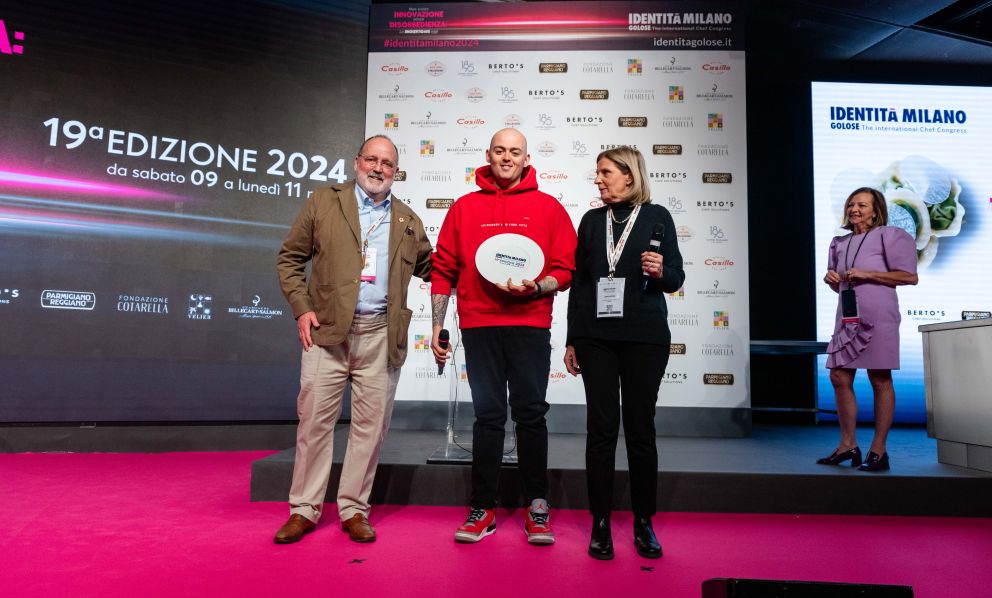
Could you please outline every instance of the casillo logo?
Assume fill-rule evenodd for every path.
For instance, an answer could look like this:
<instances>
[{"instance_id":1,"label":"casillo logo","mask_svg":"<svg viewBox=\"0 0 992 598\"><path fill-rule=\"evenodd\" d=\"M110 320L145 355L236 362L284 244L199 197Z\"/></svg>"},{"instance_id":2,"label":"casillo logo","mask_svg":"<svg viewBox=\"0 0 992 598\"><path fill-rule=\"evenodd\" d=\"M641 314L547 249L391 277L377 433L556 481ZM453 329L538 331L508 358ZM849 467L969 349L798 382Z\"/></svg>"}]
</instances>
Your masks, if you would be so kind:
<instances>
[{"instance_id":1,"label":"casillo logo","mask_svg":"<svg viewBox=\"0 0 992 598\"><path fill-rule=\"evenodd\" d=\"M706 385L734 385L734 374L716 373L703 373L703 383Z\"/></svg>"},{"instance_id":2,"label":"casillo logo","mask_svg":"<svg viewBox=\"0 0 992 598\"><path fill-rule=\"evenodd\" d=\"M394 182L402 182L407 180L407 175L406 171L402 170L397 170L394 175Z\"/></svg>"},{"instance_id":3,"label":"casillo logo","mask_svg":"<svg viewBox=\"0 0 992 598\"><path fill-rule=\"evenodd\" d=\"M658 155L682 155L682 145L678 144L654 144L652 148L653 154Z\"/></svg>"},{"instance_id":4,"label":"casillo logo","mask_svg":"<svg viewBox=\"0 0 992 598\"><path fill-rule=\"evenodd\" d=\"M682 343L670 343L670 355L687 355L687 348L686 344Z\"/></svg>"},{"instance_id":5,"label":"casillo logo","mask_svg":"<svg viewBox=\"0 0 992 598\"><path fill-rule=\"evenodd\" d=\"M435 101L445 101L453 98L453 92L446 90L429 90L424 93L424 97L430 100Z\"/></svg>"},{"instance_id":6,"label":"casillo logo","mask_svg":"<svg viewBox=\"0 0 992 598\"><path fill-rule=\"evenodd\" d=\"M387 74L395 76L400 75L409 71L408 67L399 63L390 63L381 66L381 71Z\"/></svg>"},{"instance_id":7,"label":"casillo logo","mask_svg":"<svg viewBox=\"0 0 992 598\"><path fill-rule=\"evenodd\" d=\"M618 127L647 127L648 123L647 117L641 116L620 116L618 119Z\"/></svg>"},{"instance_id":8,"label":"casillo logo","mask_svg":"<svg viewBox=\"0 0 992 598\"><path fill-rule=\"evenodd\" d=\"M713 257L704 259L704 264L708 267L721 270L734 266L735 262L731 258L723 257Z\"/></svg>"},{"instance_id":9,"label":"casillo logo","mask_svg":"<svg viewBox=\"0 0 992 598\"><path fill-rule=\"evenodd\" d=\"M718 62L710 62L702 65L701 69L708 74L715 75L721 75L727 72L731 71L731 67L726 64Z\"/></svg>"},{"instance_id":10,"label":"casillo logo","mask_svg":"<svg viewBox=\"0 0 992 598\"><path fill-rule=\"evenodd\" d=\"M584 89L580 91L580 99L585 100L609 100L609 89Z\"/></svg>"},{"instance_id":11,"label":"casillo logo","mask_svg":"<svg viewBox=\"0 0 992 598\"><path fill-rule=\"evenodd\" d=\"M471 129L481 126L485 125L486 121L484 118L476 116L467 116L465 117L461 117L456 120L456 123L460 126Z\"/></svg>"},{"instance_id":12,"label":"casillo logo","mask_svg":"<svg viewBox=\"0 0 992 598\"><path fill-rule=\"evenodd\" d=\"M702 173L702 182L707 183L730 184L732 181L732 173Z\"/></svg>"},{"instance_id":13,"label":"casillo logo","mask_svg":"<svg viewBox=\"0 0 992 598\"><path fill-rule=\"evenodd\" d=\"M553 170L551 171L541 172L539 176L539 180L555 183L563 182L569 178L566 172L561 170Z\"/></svg>"},{"instance_id":14,"label":"casillo logo","mask_svg":"<svg viewBox=\"0 0 992 598\"><path fill-rule=\"evenodd\" d=\"M539 63L539 73L563 73L567 72L568 68L567 63Z\"/></svg>"}]
</instances>

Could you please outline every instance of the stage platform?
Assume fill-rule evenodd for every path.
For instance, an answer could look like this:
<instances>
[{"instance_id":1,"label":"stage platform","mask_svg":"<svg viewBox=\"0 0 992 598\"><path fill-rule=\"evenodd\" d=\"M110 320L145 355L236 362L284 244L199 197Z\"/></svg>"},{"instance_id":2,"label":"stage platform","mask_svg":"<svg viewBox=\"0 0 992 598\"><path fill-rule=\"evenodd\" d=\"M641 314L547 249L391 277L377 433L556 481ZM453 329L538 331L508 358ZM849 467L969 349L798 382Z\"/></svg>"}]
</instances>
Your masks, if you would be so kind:
<instances>
[{"instance_id":1,"label":"stage platform","mask_svg":"<svg viewBox=\"0 0 992 598\"><path fill-rule=\"evenodd\" d=\"M659 511L953 516L992 517L992 474L938 463L935 440L928 437L924 428L894 428L889 436L889 449L893 470L874 474L843 467L816 465L815 459L829 453L837 442L837 426L755 426L749 438L658 438L659 457L658 504ZM470 466L426 463L443 443L444 433L395 430L386 439L372 495L373 504L467 505L470 489ZM549 441L549 502L558 508L587 509L584 464L584 434L552 434ZM295 449L290 448L252 463L251 501L286 501L291 479ZM519 478L515 467L506 466L500 474L500 504L509 508L521 505ZM626 457L621 437L618 453L615 505L618 510L630 510ZM347 425L342 425L335 434L335 459L327 501L333 502L347 435ZM863 449L867 451L872 429L863 427L857 432Z\"/></svg>"}]
</instances>

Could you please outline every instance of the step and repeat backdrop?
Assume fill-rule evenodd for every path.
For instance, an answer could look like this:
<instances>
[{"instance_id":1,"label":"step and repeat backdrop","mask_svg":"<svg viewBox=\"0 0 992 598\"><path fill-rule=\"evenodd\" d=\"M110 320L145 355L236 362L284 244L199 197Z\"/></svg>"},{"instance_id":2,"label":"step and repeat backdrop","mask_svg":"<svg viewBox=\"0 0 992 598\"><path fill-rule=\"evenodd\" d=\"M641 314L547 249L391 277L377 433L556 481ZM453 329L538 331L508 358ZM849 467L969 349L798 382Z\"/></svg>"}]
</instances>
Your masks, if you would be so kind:
<instances>
[{"instance_id":1,"label":"step and repeat backdrop","mask_svg":"<svg viewBox=\"0 0 992 598\"><path fill-rule=\"evenodd\" d=\"M834 327L838 296L821 282L827 266L827 251L832 237L848 233L839 228L847 195L860 186L871 186L885 192L890 226L901 227L916 239L919 285L899 287L901 370L894 372L897 421L920 422L925 421L925 394L920 325L961 319L968 312L992 311L992 285L987 275L992 235L992 175L987 158L992 150L992 92L991 88L853 83L816 82L812 83L812 112L814 156L816 288L818 340L829 341ZM818 386L820 406L832 410L834 401L824 357L820 357ZM872 418L871 388L864 373L855 381L861 415Z\"/></svg>"},{"instance_id":2,"label":"step and repeat backdrop","mask_svg":"<svg viewBox=\"0 0 992 598\"><path fill-rule=\"evenodd\" d=\"M105 421L293 420L300 354L293 318L279 290L274 257L289 226L313 188L351 178L353 154L366 134L387 133L399 143L404 177L394 190L423 216L434 239L450 201L469 191L493 131L517 126L527 134L541 187L564 203L575 222L598 201L592 181L596 153L612 145L635 144L648 158L653 198L673 212L688 274L686 286L668 299L675 347L660 404L738 408L748 405L748 307L743 22L738 6L725 2L442 4L373 6L371 31L365 6L287 0L131 2L53 0L0 7L0 324L0 422ZM399 392L399 400L446 399L448 386L438 379L428 350L430 323L428 288L412 292L411 354ZM582 403L582 387L561 369L566 298L561 296L555 316L551 401Z\"/></svg>"},{"instance_id":3,"label":"step and repeat backdrop","mask_svg":"<svg viewBox=\"0 0 992 598\"><path fill-rule=\"evenodd\" d=\"M274 264L277 249L310 188L353 177L351 160L363 136L367 11L351 16L335 5L284 1L48 1L4 3L0 13L0 421L212 420L293 419L298 386L299 348L293 319L279 290Z\"/></svg>"},{"instance_id":4,"label":"step and repeat backdrop","mask_svg":"<svg viewBox=\"0 0 992 598\"><path fill-rule=\"evenodd\" d=\"M394 192L421 215L434 242L448 208L460 196L475 189L474 172L483 163L492 133L507 126L524 132L540 187L563 204L576 225L587 210L601 205L594 182L596 154L618 145L636 146L646 158L653 201L669 208L674 218L687 276L684 287L667 297L674 348L658 401L660 406L749 407L748 374L749 357L745 76L742 11L733 3L691 2L546 2L538 3L438 3L373 5L369 39L366 135L387 134L398 144L400 159ZM449 381L439 378L429 348L431 325L429 285L417 282L412 289L411 353L402 375L399 399L447 400ZM548 399L553 403L584 403L581 381L566 374L563 365L567 293L556 299L552 336L553 349Z\"/></svg>"}]
</instances>

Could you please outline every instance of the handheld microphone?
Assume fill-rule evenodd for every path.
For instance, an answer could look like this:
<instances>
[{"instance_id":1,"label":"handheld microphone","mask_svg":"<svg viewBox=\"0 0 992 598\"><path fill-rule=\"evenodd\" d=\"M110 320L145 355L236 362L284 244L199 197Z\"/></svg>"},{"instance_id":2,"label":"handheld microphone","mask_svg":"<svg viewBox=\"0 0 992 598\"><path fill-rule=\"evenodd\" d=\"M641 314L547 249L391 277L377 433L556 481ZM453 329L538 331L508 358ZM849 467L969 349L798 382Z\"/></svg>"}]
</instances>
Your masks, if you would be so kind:
<instances>
[{"instance_id":1,"label":"handheld microphone","mask_svg":"<svg viewBox=\"0 0 992 598\"><path fill-rule=\"evenodd\" d=\"M654 226L647 251L655 253L661 254L661 247L665 231L665 227L663 223L658 223ZM650 278L648 274L644 271L642 279L642 291L646 291Z\"/></svg>"},{"instance_id":2,"label":"handheld microphone","mask_svg":"<svg viewBox=\"0 0 992 598\"><path fill-rule=\"evenodd\" d=\"M449 331L446 329L442 329L439 333L438 339L438 343L443 350L447 351L449 347L450 335ZM442 376L444 369L446 363L442 362L438 364L438 376Z\"/></svg>"}]
</instances>

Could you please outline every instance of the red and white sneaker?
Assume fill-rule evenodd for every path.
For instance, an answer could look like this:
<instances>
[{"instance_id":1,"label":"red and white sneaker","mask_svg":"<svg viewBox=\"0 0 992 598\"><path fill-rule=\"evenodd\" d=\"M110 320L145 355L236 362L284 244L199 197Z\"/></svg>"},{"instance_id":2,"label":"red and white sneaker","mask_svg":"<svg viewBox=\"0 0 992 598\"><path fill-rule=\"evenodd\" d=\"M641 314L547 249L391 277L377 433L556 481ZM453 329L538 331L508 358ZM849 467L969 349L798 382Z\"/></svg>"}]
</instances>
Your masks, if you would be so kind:
<instances>
[{"instance_id":1,"label":"red and white sneaker","mask_svg":"<svg viewBox=\"0 0 992 598\"><path fill-rule=\"evenodd\" d=\"M534 499L531 504L526 510L525 515L525 531L528 538L528 543L536 545L549 545L555 542L554 534L551 528L549 517L550 515L549 506L546 500L542 499Z\"/></svg>"},{"instance_id":2,"label":"red and white sneaker","mask_svg":"<svg viewBox=\"0 0 992 598\"><path fill-rule=\"evenodd\" d=\"M494 533L496 528L495 519L495 511L491 509L472 508L466 521L456 530L455 537L455 542L472 543L477 542L489 535Z\"/></svg>"}]
</instances>

